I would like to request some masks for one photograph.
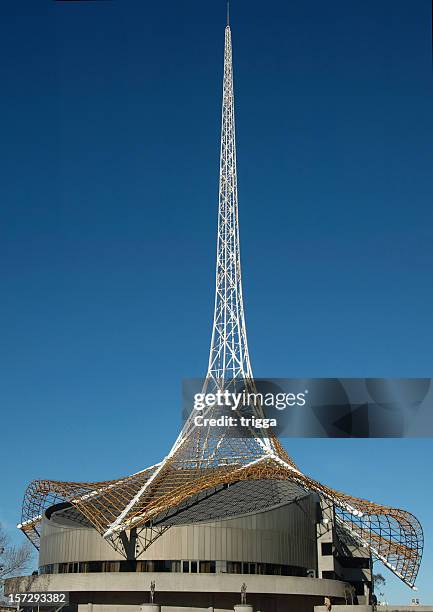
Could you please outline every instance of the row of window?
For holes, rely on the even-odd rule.
[[[219,573],[242,574],[279,575],[288,576],[307,576],[307,569],[302,567],[280,564],[275,564],[248,562],[181,560],[170,561],[148,560],[139,561],[131,560],[120,560],[118,561],[100,561],[57,563],[43,566],[39,568],[40,574],[74,573],[111,572],[167,572],[190,573]]]

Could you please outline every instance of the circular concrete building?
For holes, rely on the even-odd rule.
[[[327,555],[329,547],[334,548],[335,530],[331,517],[327,519],[319,498],[287,483],[264,481],[254,484],[254,496],[250,483],[240,483],[218,493],[215,498],[199,500],[183,509],[149,547],[132,532],[125,534],[125,547],[116,551],[70,503],[62,503],[49,507],[42,518],[40,538],[39,575],[20,579],[19,591],[68,591],[70,601],[69,610],[95,612],[138,611],[141,604],[149,602],[150,583],[155,582],[155,602],[165,612],[231,611],[240,601],[241,586],[245,583],[247,588],[247,601],[256,611],[279,612],[284,610],[311,611],[328,596],[335,602],[344,601],[345,582],[337,577],[334,564],[335,555]],[[358,566],[370,567],[368,555]],[[268,505],[269,509],[251,510],[251,506]],[[199,521],[199,516],[208,517],[212,513],[215,519]],[[224,518],[226,513],[237,513],[236,517]],[[332,570],[325,562],[332,558]],[[9,584],[9,592],[19,587]]]

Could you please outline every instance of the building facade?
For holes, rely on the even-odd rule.
[[[370,557],[358,550],[355,544],[342,541],[334,522],[331,509],[324,507],[317,495],[304,493],[294,500],[260,512],[248,512],[233,518],[171,526],[144,551],[143,543],[137,540],[128,558],[113,549],[91,525],[80,519],[71,507],[60,503],[48,509],[42,521],[38,575],[8,580],[6,592],[28,591],[66,591],[70,593],[70,610],[91,610],[102,612],[138,610],[141,603],[148,601],[151,580],[156,582],[156,600],[164,612],[200,612],[211,609],[220,612],[231,610],[240,598],[239,593],[243,583],[247,583],[248,601],[256,609],[277,612],[295,604],[298,611],[311,611],[327,597],[342,603],[347,597],[347,579],[354,585],[355,602],[365,603],[371,586]]]

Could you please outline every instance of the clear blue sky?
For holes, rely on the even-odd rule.
[[[133,472],[162,458],[180,427],[180,380],[205,374],[213,303],[222,64],[225,6],[223,0],[177,2],[66,2],[9,0],[1,3],[0,46],[2,60],[2,179],[0,184],[1,328],[2,484],[0,517],[13,534],[25,485],[35,477],[76,480],[110,479]],[[433,336],[432,116],[431,9],[430,0],[233,1],[232,6],[241,234],[247,322],[253,367],[257,376],[431,376]],[[433,530],[431,476],[433,449],[432,440],[290,440],[290,452],[307,473],[341,490],[413,511],[425,525],[426,551],[419,582],[421,601],[433,602]],[[407,603],[412,594],[386,571],[388,599]]]

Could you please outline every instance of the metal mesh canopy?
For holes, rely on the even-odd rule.
[[[171,525],[230,517],[242,512],[251,512],[294,500],[312,491],[334,506],[337,524],[355,541],[366,548],[409,586],[414,586],[422,555],[423,541],[422,529],[417,519],[406,511],[381,505],[334,490],[302,473],[271,431],[253,430],[248,436],[231,434],[212,427],[195,427],[191,416],[186,423],[174,445],[162,462],[130,476],[115,480],[92,483],[82,483],[39,480],[32,482],[25,493],[20,527],[37,547],[39,540],[39,526],[45,509],[61,502],[67,503],[63,510],[72,521],[82,516],[82,523],[92,526],[119,551],[127,532],[144,533],[144,549]],[[232,60],[231,32],[228,25],[225,31],[224,69],[215,306],[208,371],[203,391],[209,392],[234,388],[239,381],[248,389],[255,390],[247,343],[242,293],[239,238]],[[258,417],[264,416],[260,406],[254,406],[251,411]],[[214,410],[211,406],[205,416],[212,417]]]
[[[337,522],[361,545],[367,548],[410,587],[414,585],[422,554],[423,538],[421,526],[415,517],[406,511],[376,504],[338,492],[306,476],[286,462],[284,457],[267,455],[252,463],[234,464],[215,469],[201,468],[184,470],[167,462],[160,464],[161,469],[152,481],[156,468],[116,481],[97,483],[73,483],[50,481],[33,481],[26,492],[23,508],[23,520],[20,527],[37,547],[39,536],[38,527],[45,509],[62,500],[66,500],[117,548],[121,548],[121,535],[125,530],[150,528],[154,531],[148,545],[170,525],[229,517],[240,514],[240,506],[228,501],[243,503],[247,511],[264,509],[269,502],[286,503],[301,496],[300,490],[315,492],[334,504]],[[288,482],[294,486],[292,499],[286,490],[274,491],[270,501],[268,495],[270,488],[241,488],[240,483],[256,481],[261,483],[272,480]],[[232,483],[233,493],[225,486]],[[200,495],[208,501],[199,503]],[[257,499],[257,492],[264,496]]]
[[[178,525],[212,521],[233,518],[276,508],[287,504],[296,502],[308,496],[308,492],[288,480],[280,481],[262,479],[253,481],[247,480],[219,486],[203,491],[174,508],[161,515],[154,520],[154,524]]]
[[[266,511],[301,500],[309,495],[306,490],[289,481],[259,480],[255,481],[243,481],[221,485],[200,492],[174,507],[170,508],[154,518],[152,522],[153,526],[171,526],[213,521],[243,516],[262,511]],[[80,526],[93,528],[93,524],[86,518],[74,504],[68,502],[55,504],[45,512],[46,517],[58,524],[75,527]]]

